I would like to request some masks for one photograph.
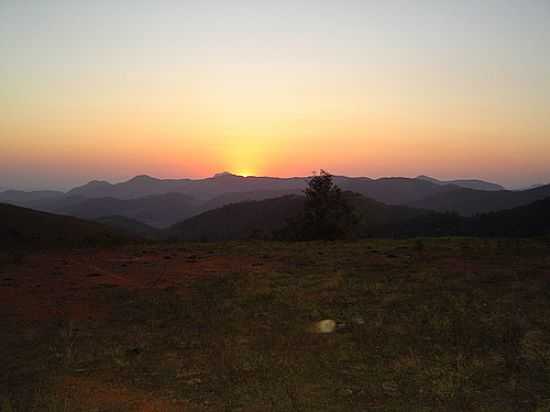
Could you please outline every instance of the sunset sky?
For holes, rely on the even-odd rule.
[[[0,0],[0,188],[66,188],[95,179],[120,181],[141,173],[161,177],[205,177],[224,170],[242,174],[290,176],[307,174],[322,167],[336,174],[371,177],[431,175],[441,178],[480,177],[514,187],[536,183],[550,183],[550,4],[549,0],[420,1],[321,0],[157,1]]]

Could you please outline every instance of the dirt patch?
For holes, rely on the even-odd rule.
[[[68,376],[60,379],[55,386],[54,397],[72,410],[84,411],[93,410],[140,412],[172,412],[194,410],[188,402],[175,399],[163,398],[159,393],[147,392],[126,386],[120,383],[110,381],[112,376],[100,377],[102,378]]]
[[[27,256],[24,261],[4,266],[0,281],[0,317],[3,334],[0,343],[0,359],[5,371],[0,376],[0,399],[7,399],[14,411],[49,410],[80,412],[221,411],[251,411],[468,410],[547,410],[550,379],[550,316],[547,245],[523,243],[530,255],[495,254],[496,242],[474,254],[456,247],[464,241],[439,239],[429,242],[421,257],[407,258],[398,241],[295,243],[162,244],[114,249]],[[308,326],[324,320],[319,326],[334,333],[309,333]],[[46,319],[35,323],[24,320],[33,317]],[[65,321],[91,317],[93,321]],[[386,257],[389,251],[399,258]]]
[[[138,290],[169,289],[184,293],[194,281],[202,278],[248,271],[258,272],[268,269],[259,259],[247,256],[221,256],[211,255],[199,256],[173,252],[170,259],[165,259],[166,254],[157,253],[153,250],[134,257],[126,250],[97,250],[92,252],[78,251],[63,254],[59,253],[39,254],[27,257],[24,263],[9,268],[9,275],[3,275],[11,281],[0,281],[0,318],[12,317],[28,320],[71,319],[78,320],[105,319],[111,309],[98,301],[97,294],[104,290],[120,289],[133,291]]]

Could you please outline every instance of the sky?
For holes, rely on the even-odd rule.
[[[48,188],[65,189],[95,179],[120,181],[141,173],[166,178],[209,176],[225,170],[245,175],[302,176],[322,168],[334,174],[369,177],[430,175],[442,178],[482,178],[513,187],[550,182],[550,2],[546,0],[416,0],[267,1],[257,0],[158,0],[152,1],[0,0],[0,187],[30,189]]]

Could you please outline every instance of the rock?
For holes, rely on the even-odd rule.
[[[330,319],[327,319],[316,322],[313,326],[313,332],[323,334],[332,333],[335,331],[336,327],[336,323],[334,320]]]

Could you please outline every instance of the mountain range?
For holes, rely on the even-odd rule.
[[[301,195],[307,184],[307,177],[278,178],[274,177],[245,177],[227,173],[221,173],[205,179],[159,179],[144,175],[137,176],[127,181],[113,184],[105,181],[93,181],[65,192],[55,191],[44,191],[28,192],[13,190],[0,192],[0,202],[52,213],[94,220],[108,219],[127,223],[134,221],[152,228],[163,229],[228,205],[252,201],[263,201],[291,195]],[[395,177],[379,178],[335,176],[334,181],[342,190],[356,193],[372,200],[391,206],[400,206],[442,212],[454,212],[466,216],[523,206],[550,196],[550,184],[527,190],[517,191],[506,190],[494,183],[474,179],[466,180],[441,181],[427,176],[412,178]]]
[[[82,247],[112,244],[137,240],[219,241],[253,239],[272,239],[289,240],[293,239],[292,221],[302,213],[305,197],[297,195],[288,195],[275,198],[235,203],[207,211],[164,229],[157,229],[135,220],[118,216],[102,217],[92,221],[42,212],[0,203],[0,246],[5,250],[21,248]],[[479,236],[522,237],[550,235],[550,197],[520,207],[468,217],[461,216],[455,213],[444,213],[396,205],[387,205],[352,192],[343,192],[358,219],[354,229],[354,237],[465,236]]]
[[[550,235],[550,197],[520,207],[467,217],[452,213],[444,213],[396,205],[387,205],[351,192],[345,192],[344,195],[352,206],[357,219],[355,236],[360,238],[371,237],[449,236],[478,236],[522,237]],[[288,234],[284,230],[294,218],[301,213],[305,198],[301,196],[290,195],[274,199],[244,202],[228,205],[221,208],[209,211],[173,226],[164,232],[163,236],[170,239],[185,240],[204,240],[213,241],[255,239],[288,239]]]
[[[466,216],[472,216],[478,214],[501,210],[509,209],[521,206],[550,197],[550,185],[546,185],[531,189],[519,191],[504,190],[494,191],[483,191],[464,188],[460,188],[444,193],[436,193],[409,204],[414,207],[423,208],[438,211],[451,211]]]
[[[436,184],[443,185],[452,184],[461,187],[478,190],[491,191],[505,190],[505,188],[498,184],[477,179],[463,179],[443,181],[429,176],[421,175],[416,178],[417,179],[425,180]]]

